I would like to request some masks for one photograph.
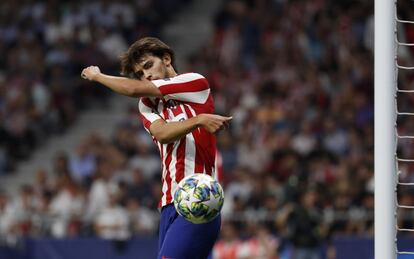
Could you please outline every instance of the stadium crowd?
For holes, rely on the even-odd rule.
[[[232,0],[224,2],[215,19],[215,33],[202,50],[189,57],[190,69],[208,77],[215,99],[216,113],[234,116],[230,129],[218,134],[218,145],[222,156],[223,182],[226,198],[222,213],[224,221],[221,238],[215,248],[215,258],[258,258],[260,253],[276,259],[287,251],[319,258],[319,246],[338,235],[373,235],[374,186],[373,36],[373,2],[334,1]],[[61,12],[56,12],[55,0],[44,4],[33,1],[22,1],[28,4],[17,12],[14,2],[2,3],[0,19],[0,52],[8,55],[0,61],[0,121],[1,141],[0,166],[8,166],[6,155],[21,157],[20,151],[49,135],[47,131],[60,132],[73,122],[81,107],[85,107],[94,99],[104,100],[109,95],[79,81],[80,68],[86,64],[99,64],[105,72],[118,71],[116,56],[138,37],[157,30],[161,24],[152,8],[159,2],[159,7],[170,1],[135,1],[134,5],[127,1],[67,2]],[[11,244],[23,236],[41,236],[66,237],[96,235],[104,238],[124,240],[135,234],[157,234],[157,213],[156,206],[161,193],[159,155],[151,139],[143,128],[135,107],[127,107],[124,117],[119,120],[111,140],[92,133],[86,137],[71,154],[56,154],[53,173],[38,168],[34,182],[22,187],[18,197],[8,197],[6,193],[0,193],[0,239]],[[327,249],[328,258],[334,258],[334,250]],[[406,76],[406,83],[413,78]]]
[[[42,144],[50,135],[60,134],[69,128],[81,111],[95,105],[107,108],[108,92],[100,88],[86,87],[86,83],[80,79],[79,72],[85,64],[98,64],[108,72],[119,73],[117,62],[119,54],[127,48],[129,42],[148,34],[157,35],[162,25],[168,21],[169,17],[189,0],[178,0],[166,1],[160,0],[148,1],[144,0],[132,2],[123,0],[109,1],[105,0],[93,1],[48,1],[18,0],[16,1],[1,1],[0,6],[0,52],[2,56],[0,64],[0,175],[12,171],[19,160],[28,158],[35,148]]]

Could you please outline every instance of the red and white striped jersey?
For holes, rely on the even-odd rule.
[[[162,119],[168,122],[175,122],[188,119],[202,113],[214,113],[214,105],[208,82],[202,75],[195,73],[187,73],[170,78],[152,81],[159,89],[163,96],[162,98],[148,97],[141,98],[139,102],[139,110],[145,129],[150,133],[149,129],[151,124],[158,119]],[[153,137],[154,142],[156,143],[159,149],[162,163],[162,197],[159,203],[159,208],[172,202],[175,189],[181,179],[188,175],[196,173],[205,173],[216,177],[215,172],[216,140],[215,135],[200,127],[175,142],[167,144],[161,144]]]

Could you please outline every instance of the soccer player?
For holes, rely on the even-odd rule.
[[[205,173],[215,177],[216,138],[214,134],[227,126],[231,118],[214,114],[214,105],[208,82],[201,74],[193,73],[177,74],[174,65],[174,51],[168,46],[157,38],[147,37],[134,42],[121,57],[122,74],[126,77],[120,77],[103,74],[97,66],[89,66],[82,71],[81,76],[86,79],[97,82],[120,94],[132,97],[139,97],[139,110],[144,127],[150,133],[160,152],[162,163],[162,197],[159,203],[161,214],[159,233],[159,249],[158,258],[190,259],[211,257],[211,251],[220,231],[221,219],[219,215],[213,221],[203,224],[194,224],[186,220],[177,213],[173,205],[173,193],[177,185],[185,176],[196,173]]]

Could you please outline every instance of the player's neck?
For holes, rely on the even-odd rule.
[[[178,75],[174,68],[172,66],[168,66],[170,67],[167,67],[167,73],[168,77],[174,77]]]

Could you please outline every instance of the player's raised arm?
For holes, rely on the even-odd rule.
[[[232,117],[227,117],[214,114],[200,114],[187,120],[176,122],[168,122],[168,123],[161,119],[157,120],[151,124],[150,129],[151,134],[156,138],[159,142],[164,144],[171,143],[181,138],[195,129],[199,127],[205,128],[208,132],[212,133],[216,133],[220,130],[228,127],[229,122],[231,121]]]
[[[140,80],[133,79],[122,77],[106,75],[100,71],[99,67],[95,66],[90,66],[82,70],[81,77],[88,80],[97,82],[109,88],[115,92],[126,96],[135,97],[140,97],[144,96],[151,97],[162,96],[161,92],[151,81],[144,78]]]

